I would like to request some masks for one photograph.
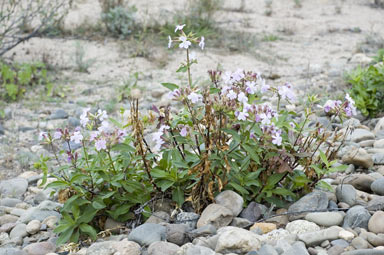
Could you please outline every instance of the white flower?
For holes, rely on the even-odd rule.
[[[155,151],[159,151],[162,145],[163,144],[165,143],[163,139],[162,138],[163,133],[164,135],[164,130],[170,129],[168,128],[170,127],[166,125],[162,125],[159,130],[158,132],[153,133],[152,139],[154,140],[156,144],[155,145],[153,149]]]
[[[96,138],[100,133],[100,131],[92,131],[90,135],[90,141],[92,141],[96,139]]]
[[[82,142],[81,141],[83,140],[83,137],[81,133],[79,132],[81,131],[75,131],[71,137],[70,138],[71,141],[73,141],[78,144]]]
[[[253,105],[247,104],[249,103],[245,102],[243,104],[243,111],[247,112],[251,110],[252,106]]]
[[[237,98],[240,103],[244,103],[243,104],[248,102],[248,98],[245,94],[244,92],[241,92],[239,93]]]
[[[246,92],[249,94],[255,94],[257,89],[256,83],[253,81],[248,81],[244,84],[248,87],[246,87]]]
[[[260,116],[262,125],[269,125],[271,122],[271,116],[268,114],[262,113],[258,116]]]
[[[279,94],[283,100],[286,99],[290,101],[295,101],[296,97],[290,84],[286,84],[283,86],[279,87],[278,92]]]
[[[242,69],[238,69],[237,71],[232,74],[232,77],[233,81],[237,82],[244,78],[245,77],[244,72]]]
[[[245,121],[249,115],[247,112],[243,111],[244,112],[239,112],[237,116],[237,119],[243,121]]]
[[[101,125],[98,129],[98,131],[103,132],[109,134],[107,133],[111,133],[113,132],[113,128],[108,121],[102,121]]]
[[[99,109],[97,113],[98,113],[98,117],[100,121],[103,121],[108,118],[108,115],[106,111],[104,110]]]
[[[221,93],[223,94],[227,93],[227,91],[231,89],[231,86],[225,86],[221,89]]]
[[[183,36],[179,37],[179,38],[181,42],[179,45],[179,48],[183,48],[188,49],[191,44],[191,42],[187,40],[188,39],[184,36]]]
[[[195,52],[191,52],[190,54],[189,52],[189,60],[192,61],[197,60],[196,53]]]
[[[172,40],[171,36],[168,36],[169,41],[168,44],[168,48],[171,48],[172,44]]]
[[[266,84],[264,79],[260,78],[261,84],[261,93],[266,93],[270,88],[270,86]]]
[[[232,76],[231,72],[228,71],[224,73],[222,77],[223,80],[225,84],[230,84],[232,83],[231,76]]]
[[[175,99],[180,96],[180,91],[177,89],[174,90],[168,93],[168,98],[172,100]]]
[[[56,131],[53,136],[53,138],[58,140],[59,139],[62,137],[62,133],[60,131]]]
[[[194,92],[192,92],[189,96],[188,94],[188,99],[192,101],[191,102],[195,104],[196,103],[203,100],[201,99],[203,98],[202,95],[198,94]]]
[[[85,127],[88,123],[89,122],[88,113],[89,112],[91,108],[86,108],[85,110],[84,108],[82,115],[81,113],[80,120],[81,126]]]
[[[232,90],[229,90],[228,94],[226,96],[231,100],[233,100],[237,98],[237,94]]]
[[[95,144],[96,150],[99,151],[103,149],[104,150],[106,150],[106,140],[102,139],[98,140],[95,142]]]
[[[187,25],[184,24],[182,25],[177,25],[175,29],[175,34],[179,29],[180,31],[183,30],[183,28]]]
[[[279,132],[276,132],[272,137],[272,143],[278,146],[280,146],[282,143],[282,137],[281,137]]]
[[[199,43],[199,47],[203,50],[204,50],[205,44],[205,39],[202,35],[200,42]]]

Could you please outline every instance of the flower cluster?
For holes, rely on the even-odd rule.
[[[183,30],[186,25],[184,24],[182,25],[177,25],[175,29],[175,33],[179,31],[180,31],[180,36],[173,40],[171,36],[168,36],[168,48],[171,48],[174,41],[175,42],[179,42],[179,48],[185,49],[189,49],[193,42],[194,43],[198,44],[202,51],[205,47],[205,39],[203,36],[200,38],[195,37],[193,34],[186,35],[184,31]]]
[[[165,142],[162,137],[164,134],[166,129],[167,131],[170,127],[166,125],[162,125],[159,129],[159,131],[154,133],[153,134],[153,139],[155,142],[156,143],[154,148],[152,149],[155,151],[160,151],[161,146],[165,143]]]
[[[346,94],[344,103],[340,100],[327,100],[323,107],[325,113],[338,115],[341,114],[345,114],[348,118],[357,114],[354,100],[348,95],[350,94]]]

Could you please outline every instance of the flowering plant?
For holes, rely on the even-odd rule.
[[[254,200],[282,206],[319,185],[323,176],[332,171],[342,170],[344,166],[334,168],[334,158],[343,141],[343,135],[336,130],[332,131],[318,123],[313,126],[308,126],[314,107],[320,102],[316,96],[309,96],[302,116],[289,110],[283,104],[295,102],[296,98],[292,84],[288,83],[275,87],[267,84],[261,73],[247,72],[239,69],[233,72],[209,71],[210,85],[206,87],[193,86],[191,68],[198,60],[189,51],[196,44],[203,50],[205,46],[205,37],[198,38],[192,33],[184,34],[184,25],[178,25],[175,30],[180,35],[176,38],[169,37],[169,47],[178,42],[178,48],[186,50],[186,59],[177,71],[186,73],[187,86],[170,83],[161,84],[171,90],[168,97],[176,106],[154,106],[147,116],[139,112],[139,98],[132,98],[130,112],[122,111],[122,119],[118,121],[108,118],[106,111],[85,109],[80,117],[82,125],[74,130],[60,129],[53,134],[42,133],[43,142],[51,146],[59,166],[58,171],[49,174],[57,179],[48,186],[59,190],[59,200],[65,203],[62,211],[63,217],[55,231],[60,233],[59,243],[77,240],[82,233],[96,238],[96,230],[103,230],[102,222],[107,216],[122,222],[132,219],[140,220],[142,209],[149,213],[148,202],[158,194],[173,199],[180,210],[187,201],[198,213],[213,200],[217,193],[225,189],[233,189],[242,195],[247,202]],[[323,107],[326,113],[342,119],[355,113],[354,101],[347,95],[345,102],[328,100]],[[67,164],[62,164],[54,146],[57,141],[66,143],[66,149],[61,152],[67,157]],[[45,180],[48,175],[47,158],[35,165],[45,172]],[[152,132],[152,145],[147,141],[146,128],[156,126],[156,132]],[[73,143],[79,147],[73,149]]]

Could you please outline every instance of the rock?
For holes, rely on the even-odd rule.
[[[261,255],[279,255],[279,254],[275,249],[273,246],[266,244],[264,245],[259,249],[258,254]]]
[[[326,255],[339,255],[343,253],[345,248],[337,245],[336,246],[332,246],[330,249],[329,248],[325,254]]]
[[[341,239],[337,239],[332,241],[331,240],[331,245],[335,246],[339,246],[345,248],[349,246],[349,242],[345,241],[347,240]]]
[[[81,124],[79,119],[74,117],[69,117],[68,120],[68,125],[71,127],[75,127],[73,128],[80,126]]]
[[[345,179],[344,183],[346,184],[350,184],[355,188],[362,191],[367,192],[371,192],[371,184],[376,180],[373,177],[365,174],[357,174],[355,175],[351,175],[346,178]]]
[[[59,220],[58,217],[54,216],[50,216],[46,218],[45,218],[42,223],[42,224],[46,224],[48,228],[54,229],[55,228],[58,221]]]
[[[244,201],[242,197],[240,195],[233,191],[229,190],[225,190],[216,196],[215,199],[216,204],[222,205],[223,206],[232,211],[232,215],[236,217],[240,214],[243,208]]]
[[[64,119],[68,118],[69,115],[68,114],[65,110],[61,109],[59,109],[57,110],[48,117],[49,120]]]
[[[59,209],[63,206],[62,204],[48,200],[46,200],[42,202],[37,206],[38,209],[47,211],[51,211]]]
[[[317,225],[326,226],[324,227],[336,226],[340,225],[343,221],[345,215],[339,212],[316,212],[314,213],[309,213],[305,216],[305,220],[316,223]]]
[[[10,234],[10,238],[13,239],[17,237],[21,237],[22,238],[28,235],[27,231],[26,230],[26,225],[22,223],[19,224],[18,224],[11,230]]]
[[[224,227],[218,230],[218,235],[219,235],[216,246],[215,251],[219,253],[235,253],[237,254],[242,253],[246,253],[250,251],[259,249],[261,245],[259,238],[259,236],[249,231],[240,228],[234,227]]]
[[[365,249],[369,247],[369,243],[364,239],[360,237],[357,237],[352,240],[351,245],[356,249]]]
[[[217,232],[217,230],[213,225],[209,224],[204,226],[193,230],[187,233],[190,239],[194,239],[198,237],[202,237],[211,236],[215,235]]]
[[[288,209],[288,213],[292,213],[297,212],[312,210],[325,210],[328,206],[328,198],[326,193],[321,191],[316,190],[306,195],[291,205]],[[292,220],[304,217],[305,214],[298,214],[296,215],[292,215],[289,217],[291,221]]]
[[[124,223],[116,221],[113,219],[109,217],[106,220],[104,225],[104,229],[111,231],[111,233],[118,234],[120,233],[120,229],[122,228]],[[49,223],[52,227],[52,224],[53,223],[53,225],[56,224],[57,221],[55,222]]]
[[[336,226],[331,227],[326,229],[313,232],[310,232],[298,234],[298,239],[302,241],[308,246],[318,245],[322,243],[323,241],[328,240],[334,240],[339,238],[339,232],[343,230],[343,229],[337,226]]]
[[[188,244],[183,245],[177,253],[179,255],[216,255],[215,251],[207,247],[194,245],[190,243],[186,243]]]
[[[270,223],[256,223],[252,226],[251,226],[250,230],[252,230],[256,228],[260,228],[262,230],[263,234],[269,233],[270,232],[276,229],[277,229],[277,228],[276,224]]]
[[[13,215],[5,214],[7,215],[0,216],[0,226],[1,226],[8,223],[16,223],[14,222],[18,221],[19,217]]]
[[[175,244],[181,246],[187,242],[188,240],[186,232],[187,232],[188,228],[189,227],[184,224],[167,224],[166,229],[166,239],[167,241]]]
[[[141,253],[141,249],[139,245],[137,243],[123,239],[125,240],[117,241],[106,241],[93,243],[86,251],[85,255],[136,255],[140,255]]]
[[[15,248],[9,248],[3,247],[5,248],[0,248],[0,254],[5,255],[28,255],[25,252],[20,250],[21,249]]]
[[[218,204],[209,204],[203,211],[197,223],[198,228],[208,224],[211,224],[217,228],[223,227],[229,225],[233,218],[233,214],[230,210],[223,206]]]
[[[30,234],[32,234],[32,235],[36,233],[40,230],[41,224],[42,223],[38,220],[33,220],[29,222],[26,227],[26,231]]]
[[[310,232],[320,231],[320,227],[314,223],[304,220],[296,220],[287,224],[286,228],[284,228],[288,231],[293,234],[300,234]]]
[[[200,215],[192,212],[182,212],[178,214],[177,213],[176,222],[176,223],[180,224],[184,224],[187,225],[189,230],[191,230],[195,229],[198,221],[200,217]]]
[[[353,164],[357,166],[360,166],[364,168],[370,168],[372,167],[374,163],[371,155],[368,154],[365,150],[361,148],[357,148],[353,147],[353,148],[349,150],[343,155],[342,159],[343,163],[348,164]]]
[[[375,197],[370,201],[368,202],[367,206],[367,210],[375,211],[379,210],[383,210],[384,208],[384,196],[379,196],[381,197]]]
[[[255,202],[251,202],[247,207],[243,209],[239,216],[248,220],[251,222],[255,222],[260,218],[262,214],[262,210],[259,205]]]
[[[360,128],[356,128],[352,133],[347,136],[346,140],[349,141],[356,143],[358,143],[362,141],[369,140],[373,140],[375,139],[375,135],[371,132],[368,130]]]
[[[215,236],[205,237],[200,237],[193,240],[192,242],[194,245],[203,246],[209,248],[213,250],[216,248],[218,237],[219,239],[219,235],[213,235]]]
[[[276,245],[278,240],[282,240],[283,239],[289,243],[292,243],[297,240],[297,235],[295,234],[293,234],[288,231],[284,229],[277,229],[265,234],[261,235],[260,240],[261,238],[262,243],[266,244],[275,245]]]
[[[384,233],[384,212],[382,211],[376,211],[369,220],[368,225],[368,229],[369,231],[377,234],[380,233]]]
[[[27,209],[25,213],[20,217],[19,221],[23,223],[28,223],[33,220],[39,220],[40,222],[47,218],[51,216],[54,216],[58,218],[61,218],[61,216],[58,212],[49,210],[40,210],[40,209],[36,207],[32,207],[28,209]]]
[[[384,196],[384,177],[381,178],[373,181],[370,187],[373,192],[379,195]]]
[[[380,140],[376,140],[373,145],[374,148],[384,148],[384,139],[378,139]]]
[[[339,233],[339,238],[343,239],[347,241],[351,241],[355,236],[352,232],[345,230],[341,230]]]
[[[376,153],[372,155],[372,158],[375,165],[383,165],[384,163],[384,153]]]
[[[0,206],[13,207],[15,207],[17,204],[23,202],[19,199],[13,198],[9,198],[5,197],[7,198],[0,199]]]
[[[148,255],[176,255],[177,253],[180,249],[180,247],[172,243],[158,241],[151,244],[148,248]]]
[[[288,242],[288,241],[284,239],[281,239],[277,241],[274,247],[276,251],[280,254],[281,254],[287,251],[291,248],[291,243],[293,243],[296,241],[290,242]]]
[[[342,253],[341,255],[384,255],[384,250],[365,249],[358,249],[360,250],[347,251]]]
[[[26,191],[28,187],[28,182],[26,179],[22,178],[15,178],[7,180],[1,181],[0,182],[0,196],[4,197],[21,198]]]
[[[352,206],[356,204],[356,191],[354,187],[352,185],[348,184],[339,184],[336,189],[336,196],[339,202],[343,202],[348,204],[348,205]]]
[[[147,246],[154,242],[159,241],[165,241],[166,237],[166,227],[156,224],[150,223],[146,223],[144,224],[139,226],[131,231],[131,232],[128,236],[128,241],[133,241],[138,243],[142,246]]]
[[[169,222],[170,218],[170,216],[167,212],[159,211],[158,212],[154,212],[147,220],[145,223],[152,223],[157,224],[165,222]]]
[[[0,233],[4,232],[8,233],[9,232],[16,226],[16,222],[12,222],[14,223],[6,223],[2,225],[1,225],[0,229]]]
[[[29,255],[46,255],[46,254],[51,252],[55,252],[56,248],[54,244],[50,242],[39,242],[37,243],[33,243],[26,246],[23,250],[24,251]]]
[[[295,242],[291,247],[291,248],[281,254],[284,255],[309,255],[309,253],[308,253],[304,243],[302,242]]]
[[[252,226],[253,223],[248,220],[244,218],[235,217],[230,224],[230,226],[233,226],[243,228],[249,228],[247,227]]]
[[[384,118],[381,118],[377,123],[373,131],[374,134],[378,133],[380,131],[384,130]]]
[[[370,213],[362,206],[358,205],[353,207],[348,210],[345,217],[344,216],[343,228],[350,228],[355,229],[353,228],[359,227],[367,229],[368,227],[368,222],[371,217]]]
[[[1,232],[0,235],[0,245],[4,244],[10,241],[10,238],[8,234],[4,232]]]
[[[377,235],[373,233],[369,232],[366,233],[367,239],[367,241],[374,246],[384,246],[384,234],[379,234]]]

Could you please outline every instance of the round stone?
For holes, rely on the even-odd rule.
[[[370,219],[368,223],[368,229],[369,231],[377,234],[380,233],[384,233],[384,212],[382,211],[376,211]]]

